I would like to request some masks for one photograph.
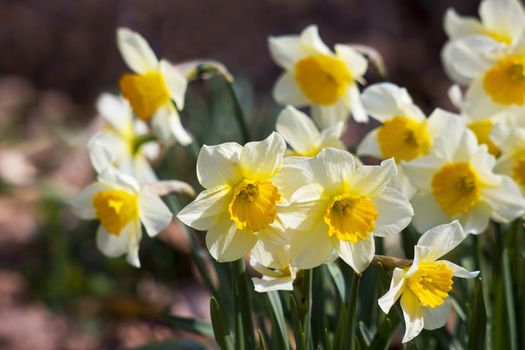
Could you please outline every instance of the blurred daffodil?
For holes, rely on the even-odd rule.
[[[346,149],[340,138],[344,130],[344,126],[343,122],[339,122],[321,131],[319,131],[312,120],[305,114],[292,106],[288,106],[279,114],[276,124],[276,129],[278,133],[282,135],[285,141],[289,144],[292,149],[291,155],[310,157],[316,155],[324,148],[329,147]]]
[[[231,142],[215,146],[202,146],[197,163],[197,175],[200,183],[205,189],[194,201],[181,210],[177,216],[185,224],[199,230],[207,231],[206,244],[212,256],[219,261],[234,261],[248,253],[259,239],[276,244],[285,244],[289,242],[279,217],[279,205],[284,199],[276,179],[283,165],[283,158],[286,147],[285,142],[279,134],[273,133],[263,141],[248,143],[244,146]]]
[[[125,99],[109,94],[104,94],[97,100],[97,110],[107,123],[105,127],[91,139],[89,145],[92,162],[97,172],[101,172],[105,167],[114,166],[123,172],[134,177],[140,182],[152,182],[158,180],[150,164],[148,159],[153,159],[157,157],[159,153],[159,144],[152,139],[147,142],[143,142],[148,136],[148,128],[146,124],[140,120],[134,119],[131,109]],[[101,157],[95,154],[100,151],[93,148],[102,147],[107,157]]]
[[[478,234],[484,231],[491,218],[498,222],[506,223],[521,216],[525,211],[525,202],[522,197],[517,186],[510,177],[494,174],[495,157],[488,153],[486,145],[479,145],[473,132],[459,123],[454,127],[449,129],[446,134],[436,139],[432,154],[402,164],[405,173],[418,191],[412,200],[412,204],[415,209],[414,225],[421,232],[437,225],[457,219],[468,233]]]
[[[413,339],[424,329],[433,330],[445,325],[451,312],[451,302],[449,295],[453,288],[453,277],[468,278],[475,278],[479,272],[471,272],[451,262],[439,259],[460,244],[466,236],[464,231],[459,223],[456,221],[449,224],[440,225],[429,230],[421,236],[414,250],[414,259],[412,264],[405,268],[395,268],[389,291],[377,301],[384,313],[388,314],[391,308],[399,298],[405,321],[406,328],[402,343],[408,342]]]
[[[379,166],[356,166],[354,158],[348,151],[326,148],[315,157],[304,160],[303,177],[296,177],[295,182],[304,184],[292,195],[289,205],[282,210],[281,218],[285,226],[295,230],[291,242],[292,265],[305,269],[312,268],[326,262],[335,248],[338,255],[358,273],[364,271],[370,263],[375,253],[374,235],[381,237],[399,232],[410,223],[413,213],[410,203],[396,190],[387,185],[396,172],[396,165],[392,159],[386,160]]]
[[[142,236],[141,223],[150,237],[154,237],[172,221],[172,213],[152,188],[139,185],[134,178],[111,168],[106,168],[98,177],[97,181],[88,186],[77,195],[72,201],[72,205],[75,212],[82,219],[97,219],[100,223],[96,237],[97,246],[106,256],[115,257],[127,254],[127,262],[136,267],[140,267],[140,262],[138,254],[140,241]]]
[[[119,84],[122,95],[127,99],[138,118],[146,122],[151,121],[154,129],[163,142],[169,143],[174,139],[184,146],[192,142],[192,137],[182,126],[178,112],[183,109],[185,93],[187,85],[187,79],[172,66],[168,61],[163,59],[159,61],[149,45],[141,35],[126,28],[119,28],[117,32],[117,45],[124,60],[133,73],[125,73],[120,79]]]
[[[250,259],[250,264],[253,269],[262,275],[261,279],[257,277],[252,278],[255,290],[258,292],[267,292],[277,290],[293,290],[293,282],[296,277],[298,269],[291,265],[290,245],[277,245],[258,240],[251,252]]]
[[[269,48],[274,61],[285,70],[275,85],[273,93],[275,100],[282,105],[292,105],[298,107],[311,106],[314,119],[321,128],[326,128],[346,119],[351,113],[356,121],[365,123],[368,119],[361,102],[358,84],[364,82],[362,77],[367,69],[367,60],[353,48],[347,45],[336,44],[334,53],[325,45],[319,36],[317,26],[311,25],[304,30],[300,35],[289,35],[269,38]]]

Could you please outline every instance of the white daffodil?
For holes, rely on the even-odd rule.
[[[147,136],[148,129],[145,123],[139,120],[134,119],[129,105],[125,99],[109,94],[104,94],[97,100],[97,110],[107,123],[105,127],[91,139],[89,145],[92,162],[98,174],[106,167],[114,166],[123,172],[132,176],[140,182],[152,182],[158,180],[148,160],[156,158],[159,153],[159,144],[153,141],[140,144],[141,139]],[[94,156],[99,152],[98,147],[105,149],[103,152],[107,157]]]
[[[295,280],[298,269],[291,265],[290,249],[290,245],[279,245],[258,241],[255,245],[251,252],[250,260],[250,264],[254,270],[261,274],[262,278],[253,277],[252,279],[256,292],[267,292],[277,290],[293,290],[293,281]]]
[[[287,106],[280,114],[277,119],[276,126],[276,131],[283,136],[284,140],[289,144],[292,149],[291,155],[310,157],[314,156],[320,152],[324,148],[329,147],[346,149],[340,138],[344,130],[344,126],[343,122],[339,122],[321,131],[319,131],[312,120],[305,114],[292,106]]]
[[[303,175],[295,178],[296,184],[303,183],[301,187],[291,195],[290,204],[282,209],[281,218],[286,227],[294,230],[291,241],[292,264],[303,269],[312,268],[326,262],[335,249],[338,255],[358,273],[364,271],[370,263],[375,253],[374,236],[382,237],[399,232],[410,223],[413,213],[410,203],[396,190],[387,185],[396,172],[396,166],[392,159],[386,160],[379,166],[356,166],[353,156],[348,152],[327,147],[315,157],[306,159],[303,166]]]
[[[494,169],[497,173],[504,174],[512,178],[519,186],[523,194],[525,195],[525,127],[518,127],[501,124],[498,124],[491,134],[491,138],[501,151],[501,155],[498,159]]]
[[[73,199],[72,204],[74,211],[81,219],[99,219],[100,225],[97,231],[96,242],[98,247],[106,256],[115,257],[127,254],[127,262],[136,267],[141,267],[138,254],[140,241],[142,236],[141,222],[150,238],[155,236],[171,222],[172,216],[170,211],[152,188],[139,186],[135,179],[114,169],[107,168],[99,175],[97,181],[88,186]]]
[[[279,134],[273,133],[263,141],[248,143],[244,146],[231,142],[215,146],[202,146],[197,163],[197,175],[200,183],[205,189],[196,199],[180,211],[177,217],[186,224],[198,230],[207,231],[206,244],[212,256],[219,261],[231,261],[239,259],[250,251],[258,239],[277,244],[287,244],[290,238],[285,235],[278,212],[278,204],[283,202],[282,190],[276,180],[283,165],[283,159],[286,146],[285,142]]]
[[[439,224],[458,219],[468,233],[479,234],[485,230],[491,218],[498,222],[508,222],[522,215],[525,211],[525,203],[516,184],[509,177],[500,175],[494,173],[495,158],[489,154],[486,145],[479,145],[473,132],[459,124],[435,140],[432,153],[401,165],[405,173],[418,191],[411,201],[415,210],[414,225],[421,232]]]
[[[126,28],[119,28],[117,32],[117,41],[118,47],[124,60],[133,73],[124,74],[119,82],[121,93],[129,102],[135,114],[142,120],[146,122],[151,120],[154,130],[164,142],[172,142],[173,138],[184,146],[192,142],[192,138],[182,126],[178,112],[183,109],[185,93],[187,86],[187,79],[180,73],[167,61],[163,59],[159,61],[149,45],[141,35]]]
[[[515,45],[521,38],[525,28],[525,12],[521,3],[516,0],[485,0],[480,3],[479,10],[480,21],[473,17],[463,17],[457,14],[454,9],[447,9],[444,20],[444,27],[449,39],[442,52],[442,57],[445,69],[452,79],[461,84],[466,85],[472,80],[471,71],[474,67],[469,67],[462,62],[458,62],[457,57],[469,56],[473,59],[476,59],[474,51],[481,46],[499,48]]]
[[[311,25],[304,30],[300,35],[289,35],[269,38],[269,49],[274,61],[285,70],[275,85],[273,93],[275,100],[282,105],[292,105],[298,107],[311,106],[314,119],[321,128],[326,128],[346,119],[351,113],[356,121],[365,122],[369,120],[361,104],[358,83],[364,82],[362,77],[367,69],[367,60],[352,47],[340,44],[335,45],[335,53],[330,50],[323,42],[319,36],[317,26]]]
[[[413,102],[406,89],[390,83],[378,83],[367,88],[362,95],[362,100],[365,108],[370,116],[383,124],[367,134],[357,149],[357,155],[367,155],[379,159],[394,158],[397,164],[403,161],[409,161],[427,154],[432,150],[433,140],[460,120],[457,115],[438,109],[433,112],[428,119],[420,109]],[[391,184],[409,199],[415,194],[415,189],[404,174],[402,169],[398,169],[398,174]]]
[[[406,328],[402,343],[408,342],[417,336],[423,329],[432,330],[445,326],[451,311],[451,302],[448,296],[453,287],[453,277],[468,278],[475,278],[480,272],[471,272],[451,262],[439,259],[460,244],[466,236],[464,231],[459,223],[456,221],[449,224],[440,225],[429,230],[421,236],[414,250],[414,259],[411,267],[401,268],[395,268],[389,291],[377,301],[384,313],[388,314],[391,308],[399,298],[405,321]]]

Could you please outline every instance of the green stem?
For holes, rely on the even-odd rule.
[[[247,278],[246,277],[246,267],[243,259],[239,259],[231,264],[232,270],[232,277],[236,299],[235,312],[236,347],[236,349],[242,350],[249,349],[255,349],[256,347],[252,314],[251,296]]]
[[[313,269],[309,269],[304,272],[304,284],[303,299],[301,307],[302,313],[302,321],[304,333],[306,349],[310,349],[312,345],[311,323],[312,301],[312,287],[313,273]]]
[[[350,318],[350,330],[349,328],[350,336],[350,343],[349,349],[353,350],[355,345],[355,340],[357,324],[357,308],[358,294],[361,275],[356,273],[353,279],[352,284],[348,298],[348,310]]]
[[[243,143],[247,143],[251,140],[244,114],[243,112],[234,88],[233,81],[225,79],[228,91],[231,97],[232,103],[233,103],[234,115],[240,129],[241,134],[243,141]]]
[[[514,350],[518,349],[517,325],[516,322],[515,308],[512,278],[511,265],[510,260],[511,252],[514,242],[514,226],[505,232],[507,234],[505,247],[503,249],[502,271],[503,275],[503,283],[507,313],[508,329],[510,337],[510,349]]]

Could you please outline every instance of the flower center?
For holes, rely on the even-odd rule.
[[[155,71],[150,71],[142,75],[134,74],[124,74],[119,82],[120,89],[123,95],[129,102],[135,114],[143,121],[148,121],[161,106],[170,101],[170,94],[164,79],[160,73]]]
[[[252,231],[256,232],[266,228],[275,220],[276,214],[276,204],[280,199],[280,195],[277,189],[271,182],[245,179],[235,186],[233,198],[230,203],[228,208],[231,220],[234,221],[238,229],[243,229],[247,228]]]
[[[111,191],[104,191],[96,193],[93,199],[93,205],[95,209],[97,218],[99,219],[101,225],[110,233],[118,236],[124,227],[130,222],[138,218],[138,200],[137,195],[123,190],[113,190]]]
[[[397,116],[385,122],[378,130],[378,142],[384,158],[389,158],[393,157],[398,164],[402,160],[409,161],[427,153],[431,145],[431,140],[428,134],[425,122],[418,122],[402,116]]]
[[[418,270],[406,280],[406,286],[415,294],[422,305],[426,307],[434,308],[443,304],[445,299],[452,288],[453,282],[452,278],[453,276],[452,270],[445,264],[441,262],[420,262],[418,266]]]
[[[489,153],[490,153],[496,157],[498,157],[501,153],[497,146],[490,140],[490,135],[493,126],[493,122],[489,119],[484,119],[482,120],[476,121],[468,124],[468,128],[473,131],[476,136],[478,143],[487,145]]]
[[[338,239],[355,243],[359,240],[366,239],[371,232],[373,231],[378,214],[374,204],[370,199],[365,196],[359,196],[346,194],[342,194],[334,197],[331,202],[326,211],[323,218],[329,229],[328,233],[330,237],[334,236]]]
[[[483,80],[483,87],[486,93],[491,97],[494,102],[505,105],[523,105],[525,102],[525,57],[519,57],[515,56],[513,57],[505,58],[485,73]]]
[[[434,197],[443,210],[450,216],[461,213],[467,213],[476,203],[480,197],[479,182],[477,176],[468,163],[459,162],[457,163],[450,163],[446,164],[433,176],[431,185]]]
[[[349,85],[353,80],[352,76],[345,63],[342,59],[326,55],[314,55],[302,59],[295,64],[295,79],[301,90],[309,100],[316,104],[323,105],[334,105],[346,91]]]
[[[518,184],[522,186],[522,188],[525,188],[525,150],[516,153],[515,158],[513,169],[513,177]]]

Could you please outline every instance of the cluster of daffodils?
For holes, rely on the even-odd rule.
[[[263,140],[240,144],[232,142],[202,147],[197,160],[196,174],[203,191],[176,215],[178,219],[194,229],[207,232],[205,242],[212,257],[222,263],[249,257],[250,264],[260,277],[252,278],[256,291],[293,290],[295,278],[301,270],[311,269],[340,258],[358,274],[364,273],[374,259],[377,238],[397,235],[411,224],[422,235],[414,249],[414,258],[410,266],[394,268],[390,290],[378,302],[386,314],[400,297],[406,325],[403,343],[416,337],[423,328],[434,329],[444,326],[451,310],[449,294],[453,289],[453,277],[472,278],[478,274],[439,258],[457,246],[470,234],[482,234],[491,222],[508,223],[525,215],[525,74],[525,13],[518,0],[484,0],[480,6],[480,20],[461,17],[451,9],[445,15],[445,29],[450,38],[443,50],[443,63],[451,78],[458,84],[451,87],[449,95],[458,112],[450,112],[438,108],[427,115],[415,104],[407,90],[392,83],[378,83],[363,88],[369,59],[360,47],[338,44],[332,50],[322,42],[316,26],[309,26],[301,34],[269,38],[269,50],[276,63],[284,69],[273,90],[274,99],[284,107],[277,120],[274,132]],[[77,196],[73,206],[81,217],[98,219],[100,223],[97,239],[98,246],[108,257],[128,253],[128,261],[137,267],[142,224],[151,237],[170,223],[171,213],[159,197],[159,183],[149,161],[159,156],[159,142],[167,146],[176,141],[185,146],[193,140],[181,124],[178,112],[183,108],[187,79],[165,60],[158,60],[142,36],[127,29],[120,29],[117,36],[119,49],[133,73],[125,74],[119,82],[122,97],[105,94],[99,100],[97,108],[108,124],[90,143],[91,162],[100,177]],[[354,156],[341,141],[351,115],[357,123],[375,119],[381,124],[365,136]]]

